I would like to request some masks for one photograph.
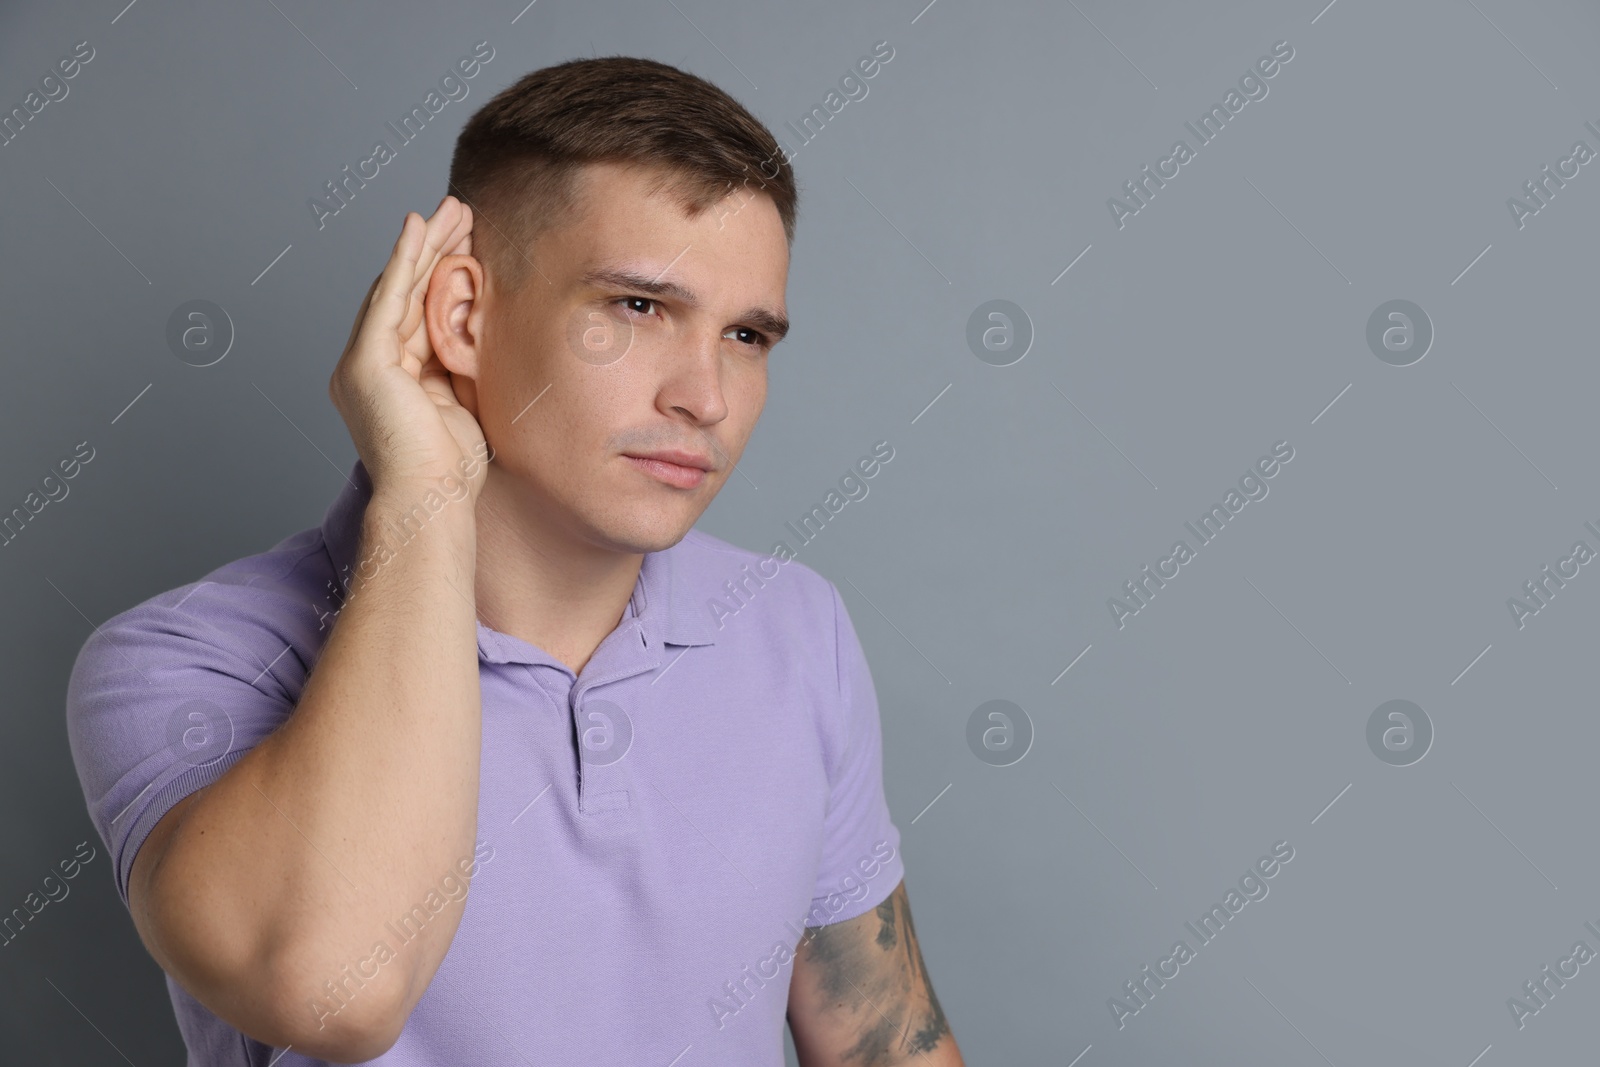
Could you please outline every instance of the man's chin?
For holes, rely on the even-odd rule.
[[[597,526],[600,541],[617,552],[646,553],[664,551],[679,543],[687,534],[698,517],[698,511],[693,516],[681,514],[665,514],[657,509],[621,520],[613,519]]]

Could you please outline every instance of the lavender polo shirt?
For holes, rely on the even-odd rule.
[[[881,778],[881,730],[873,680],[836,586],[796,560],[752,553],[694,529],[670,550],[646,555],[625,615],[578,674],[522,639],[477,624],[482,702],[481,785],[475,853],[425,886],[408,914],[374,918],[374,948],[303,998],[307,1024],[336,1015],[439,909],[472,885],[454,943],[391,1051],[370,1062],[391,1067],[583,1064],[780,1067],[793,952],[806,927],[851,919],[886,900],[905,873]],[[353,564],[371,481],[359,459],[321,524],[122,612],[97,629],[79,653],[69,684],[66,709],[71,748],[92,820],[108,848],[124,905],[133,857],[155,823],[176,801],[213,781],[290,716],[334,622],[333,582]],[[266,1046],[220,1020],[168,976],[167,983],[192,1067],[297,1067],[322,1062]],[[319,843],[337,865],[337,841]]]

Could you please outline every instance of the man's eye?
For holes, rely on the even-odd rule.
[[[642,304],[653,307],[656,303],[653,299],[633,296],[619,298],[613,302],[625,305]],[[648,314],[648,310],[641,310],[628,305],[627,310],[636,312],[639,314]]]
[[[764,348],[768,347],[766,336],[754,329],[742,327],[735,327],[730,329],[729,333],[736,333],[746,335],[738,339],[752,347]]]

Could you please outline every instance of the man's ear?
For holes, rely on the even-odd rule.
[[[485,276],[481,263],[471,255],[454,254],[441,257],[430,278],[424,300],[424,315],[428,339],[435,354],[455,379],[471,379],[474,385],[480,374],[485,317]],[[462,383],[456,382],[458,394]]]

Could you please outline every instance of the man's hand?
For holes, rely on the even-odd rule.
[[[444,255],[471,253],[472,210],[452,196],[445,196],[433,216],[423,224],[420,215],[409,211],[388,263],[367,292],[344,351],[329,381],[329,396],[344,420],[376,489],[434,484],[440,477],[476,469],[466,481],[474,500],[486,479],[486,466],[476,461],[483,453],[484,435],[475,418],[457,401],[448,372],[431,348],[424,319],[424,300],[432,273]]]
[[[963,1067],[963,1061],[930,983],[913,926],[904,881],[876,909],[842,922],[808,929],[796,952],[788,1004],[788,1019],[800,1063],[806,1067],[915,1065],[919,1067]]]

